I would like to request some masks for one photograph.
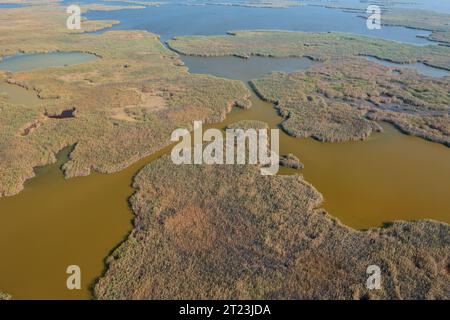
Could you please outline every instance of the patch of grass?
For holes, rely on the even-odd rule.
[[[366,139],[372,132],[382,130],[373,120],[382,120],[391,122],[404,132],[450,146],[449,95],[450,86],[448,78],[436,79],[419,75],[412,71],[403,70],[399,71],[364,61],[360,56],[371,56],[398,63],[408,63],[420,61],[430,65],[446,69],[450,69],[450,47],[440,46],[430,46],[420,47],[384,40],[352,35],[335,33],[273,32],[236,32],[231,35],[207,37],[182,37],[168,42],[170,46],[183,54],[205,56],[215,56],[234,55],[245,57],[256,55],[275,57],[308,57],[323,63],[307,71],[292,74],[274,73],[262,79],[252,81],[252,86],[262,98],[277,104],[281,114],[286,118],[282,125],[286,132],[296,137],[312,137],[321,141],[341,141]]]
[[[448,117],[450,101],[450,84],[447,79],[435,79],[421,76],[409,70],[402,70],[399,74],[392,72],[393,69],[381,67],[375,64],[355,59],[353,60],[343,60],[338,64],[328,62],[304,72],[298,72],[290,74],[274,73],[262,79],[252,81],[252,85],[261,97],[276,104],[285,120],[281,125],[289,134],[299,137],[311,137],[323,141],[340,141],[364,139],[374,131],[380,131],[379,126],[371,120],[391,122],[406,133],[450,146],[450,121]]]
[[[136,216],[134,228],[128,239],[108,258],[108,270],[95,286],[95,297],[99,299],[358,299],[365,297],[372,299],[449,299],[450,276],[445,271],[449,259],[450,225],[430,221],[412,222],[397,222],[389,227],[360,232],[346,227],[319,209],[323,197],[300,176],[262,176],[256,166],[198,165],[176,165],[166,156],[146,166],[136,177],[134,185],[138,190],[130,201]],[[366,267],[372,264],[380,266],[383,277],[381,290],[369,291],[366,287]]]
[[[309,57],[315,60],[322,61],[363,56],[372,56],[385,60],[397,63],[412,63],[421,61],[439,68],[450,70],[450,48],[445,46],[438,46],[432,45],[419,47],[386,40],[341,33],[286,32],[280,31],[271,32],[267,31],[239,31],[223,36],[199,36],[181,37],[167,41],[171,48],[184,54],[202,56],[219,56],[234,55],[243,57],[254,55],[273,57]]]

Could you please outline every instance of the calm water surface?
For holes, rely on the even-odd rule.
[[[95,55],[77,52],[56,52],[52,53],[28,54],[19,54],[12,56],[3,58],[3,59],[0,63],[0,70],[3,70],[12,72],[29,71],[39,69],[45,69],[51,67],[62,67],[70,65],[80,64],[98,59]]]
[[[232,30],[287,30],[294,31],[327,32],[332,31],[353,33],[367,36],[380,38],[418,45],[424,45],[434,43],[422,38],[418,38],[417,34],[426,35],[430,33],[422,30],[416,30],[400,27],[384,27],[380,30],[367,30],[366,21],[355,14],[327,8],[310,6],[293,7],[288,9],[282,8],[249,8],[245,7],[208,5],[204,6],[187,6],[172,4],[166,4],[159,7],[149,7],[137,10],[122,10],[109,12],[99,11],[90,11],[85,16],[91,20],[120,20],[120,24],[113,27],[112,30],[147,30],[160,35],[162,40],[165,41],[176,36],[191,35],[214,35],[223,34]]]

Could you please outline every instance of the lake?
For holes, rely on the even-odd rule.
[[[107,12],[103,11],[90,11],[84,16],[91,20],[119,20],[120,24],[113,26],[110,30],[146,30],[160,35],[162,40],[165,41],[176,36],[191,35],[215,35],[224,34],[229,31],[238,30],[282,30],[316,32],[327,32],[331,31],[352,33],[419,45],[434,44],[426,39],[417,37],[418,34],[427,36],[430,32],[422,30],[416,30],[400,27],[384,27],[380,30],[369,30],[366,26],[366,21],[355,14],[327,8],[312,6],[305,6],[289,8],[249,8],[245,7],[212,5],[200,6],[190,6],[173,4],[169,3],[158,7],[149,7],[137,10],[132,9]]]

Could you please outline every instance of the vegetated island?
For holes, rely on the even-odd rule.
[[[450,146],[450,97],[448,93],[450,89],[449,77],[439,79],[420,75],[413,71],[396,68],[388,68],[368,61],[363,57],[371,56],[384,60],[400,63],[424,62],[429,65],[450,70],[450,48],[442,46],[430,46],[420,47],[383,40],[338,33],[266,32],[235,32],[226,36],[202,37],[179,37],[168,42],[171,48],[183,54],[202,56],[220,56],[233,55],[241,57],[261,56],[276,57],[308,57],[321,63],[303,72],[285,73],[273,73],[261,79],[252,81],[251,84],[261,98],[275,103],[281,114],[286,119],[281,126],[291,135],[298,137],[312,137],[321,141],[344,141],[366,139],[372,132],[382,130],[375,121],[388,121],[404,132]]]
[[[135,177],[134,186],[137,190],[130,201],[136,216],[133,230],[126,241],[115,250],[107,260],[108,270],[95,286],[94,294],[96,299],[446,299],[450,298],[449,250],[450,242],[450,228],[448,224],[431,221],[409,222],[396,222],[382,228],[365,231],[357,231],[344,226],[321,209],[322,196],[300,176],[261,176],[257,166],[197,165],[176,166],[168,155],[148,165]],[[365,272],[370,264],[381,268],[382,281],[381,290],[370,290],[365,286],[369,275]]]
[[[36,93],[43,102],[40,106],[13,105],[3,96],[0,101],[0,173],[0,196],[13,195],[21,190],[25,180],[34,176],[33,168],[55,162],[55,153],[69,145],[75,145],[69,161],[64,165],[65,177],[87,175],[93,171],[108,173],[117,171],[169,144],[170,133],[176,128],[192,126],[193,121],[220,122],[233,105],[248,106],[249,91],[241,82],[202,75],[192,75],[173,52],[163,47],[156,35],[141,31],[116,31],[93,35],[67,30],[65,8],[58,6],[37,6],[6,10],[0,17],[0,58],[18,53],[69,52],[77,51],[94,54],[101,58],[91,62],[64,67],[13,73],[0,72],[0,81],[17,85]],[[82,32],[103,29],[109,22],[87,21],[82,23]],[[70,109],[72,117],[62,117]]]

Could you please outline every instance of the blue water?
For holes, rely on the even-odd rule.
[[[355,14],[327,8],[311,6],[294,7],[286,9],[282,8],[249,8],[245,7],[209,5],[205,6],[190,6],[174,4],[166,4],[159,7],[148,7],[136,10],[132,9],[109,12],[91,11],[85,14],[89,20],[120,20],[120,24],[113,27],[112,30],[146,30],[160,35],[162,40],[165,41],[176,36],[191,35],[219,35],[234,30],[283,30],[317,32],[337,31],[387,39],[410,44],[421,45],[432,44],[428,40],[416,37],[419,34],[428,36],[429,32],[399,27],[384,27],[380,30],[369,30],[366,26],[366,21]]]

